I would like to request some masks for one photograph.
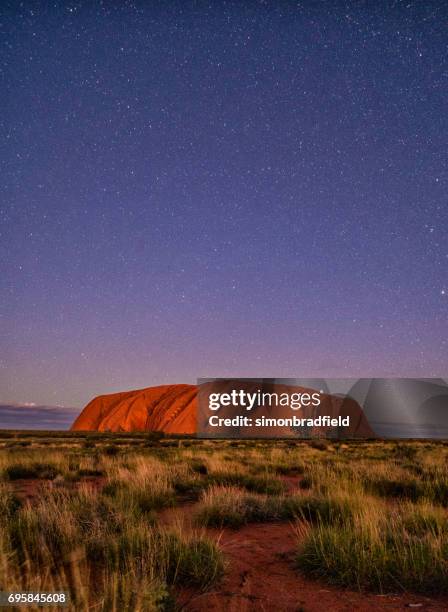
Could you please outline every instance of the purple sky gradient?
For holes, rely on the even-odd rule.
[[[82,406],[95,394],[166,383],[195,382],[197,377],[303,377],[446,376],[448,351],[448,204],[447,139],[448,131],[446,34],[447,2],[280,2],[82,2],[2,3],[2,98],[0,158],[2,350],[0,368],[0,401]]]

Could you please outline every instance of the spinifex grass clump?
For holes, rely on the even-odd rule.
[[[429,502],[424,502],[417,505],[411,504],[402,506],[402,525],[405,531],[412,536],[415,536],[423,538],[427,536],[448,536],[448,514],[443,508],[433,505]]]
[[[175,504],[175,492],[171,483],[172,473],[166,465],[154,459],[143,459],[139,457],[125,466],[117,465],[111,466],[109,479],[102,489],[104,495],[111,497],[121,506],[140,510],[143,514]]]
[[[120,503],[88,487],[79,490],[65,491],[58,489],[46,489],[35,504],[16,504],[8,491],[0,489],[0,507],[3,511],[0,517],[0,584],[16,585],[18,590],[35,585],[41,590],[61,590],[70,591],[73,609],[86,609],[90,605],[101,609],[161,609],[171,601],[170,588],[176,585],[188,585],[203,590],[221,575],[223,568],[222,556],[215,543],[200,533],[188,532],[173,532],[151,525],[143,513],[136,512],[131,503]]]
[[[277,463],[273,464],[273,471],[278,474],[285,476],[297,476],[303,474],[305,470],[305,466],[303,464],[296,461],[292,461],[291,463],[284,461]]]
[[[299,546],[298,567],[315,577],[325,578],[336,585],[385,592],[404,590],[439,594],[448,593],[448,532],[446,528],[446,519],[442,514],[427,507],[412,509],[412,505],[390,514],[380,506],[372,506],[343,523],[325,524],[322,520],[310,531],[304,543]]]
[[[56,466],[51,464],[45,463],[35,462],[30,464],[19,463],[8,465],[4,470],[4,477],[9,480],[28,479],[53,479],[57,476],[59,472]]]
[[[223,563],[222,556],[214,543],[205,537],[199,535],[187,540],[179,533],[163,533],[157,537],[161,538],[160,547],[164,550],[166,562],[165,570],[168,583],[197,586],[202,589],[206,588],[221,576],[223,571]]]
[[[196,515],[196,523],[211,527],[221,527],[226,526],[237,528],[245,524],[253,522],[266,522],[290,520],[296,518],[302,518],[308,521],[313,522],[320,520],[326,523],[337,522],[351,515],[352,510],[348,501],[344,499],[301,496],[303,495],[285,495],[271,496],[247,493],[246,491],[233,487],[225,487],[215,486],[204,492],[201,505]]]
[[[104,496],[110,498],[119,507],[125,508],[132,515],[141,513],[146,514],[171,506],[175,504],[175,497],[173,491],[164,487],[160,491],[157,487],[145,488],[134,487],[131,483],[127,483],[120,481],[112,480],[103,487],[102,492]]]
[[[425,488],[423,484],[415,479],[411,479],[409,478],[401,480],[382,478],[373,478],[366,481],[366,489],[369,491],[382,497],[386,497],[406,499],[416,501],[424,497],[425,493]]]
[[[237,528],[249,522],[260,522],[277,520],[280,506],[276,499],[272,497],[250,494],[236,487],[214,486],[204,492],[201,505],[195,516],[197,524],[209,527],[221,527],[225,526]]]
[[[9,488],[2,483],[0,486],[0,517],[3,517],[3,520],[10,520],[22,506],[22,503],[18,496],[12,492]]]
[[[126,516],[105,497],[98,495],[87,489],[69,492],[57,490],[42,491],[40,497],[35,505],[23,505],[6,523],[4,527],[9,536],[10,546],[20,563],[29,562],[38,566],[46,567],[51,570],[57,568],[75,546],[81,545],[89,539],[120,533],[126,523]]]
[[[409,467],[404,470],[403,466],[395,467],[395,474],[393,466],[387,471],[384,470],[377,474],[374,469],[368,474],[364,475],[363,483],[366,490],[379,496],[386,498],[390,498],[414,501],[425,500],[429,500],[437,504],[448,506],[448,478],[446,469],[437,468],[427,469],[420,467],[420,472],[417,476],[416,472]]]
[[[199,532],[187,535],[175,531],[171,532],[144,525],[126,525],[116,537],[110,533],[101,538],[89,538],[86,546],[87,558],[91,561],[111,571],[125,572],[131,564],[136,571],[138,565],[140,573],[163,578],[167,584],[174,585],[194,586],[204,590],[222,574],[223,568],[222,556],[214,543]]]
[[[255,493],[273,495],[277,495],[285,491],[286,487],[284,483],[276,477],[266,473],[259,475],[255,475],[238,472],[227,472],[213,472],[209,477],[209,481],[218,485],[231,486],[239,487]]]

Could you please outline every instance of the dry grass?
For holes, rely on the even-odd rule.
[[[12,590],[69,591],[72,611],[94,606],[97,610],[172,610],[178,587],[184,585],[197,589],[207,589],[223,572],[223,559],[217,543],[203,532],[182,525],[168,530],[159,523],[159,512],[170,506],[197,499],[194,515],[196,526],[211,527],[229,526],[236,529],[249,522],[298,521],[298,566],[305,572],[351,588],[370,589],[381,592],[404,589],[427,593],[447,593],[448,526],[448,447],[442,443],[303,443],[291,441],[230,441],[167,440],[142,434],[79,436],[26,435],[0,436],[0,584]],[[27,502],[19,492],[24,478],[34,483],[34,496]],[[294,491],[288,493],[285,479],[296,477]]]

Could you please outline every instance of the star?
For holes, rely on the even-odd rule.
[[[249,11],[238,10],[235,3],[208,3],[202,20],[188,3],[173,0],[168,11],[153,10],[152,3],[52,2],[52,11],[30,11],[26,2],[12,2],[1,23],[8,37],[2,48],[0,70],[12,77],[5,82],[6,113],[0,119],[7,132],[1,151],[7,162],[0,183],[0,250],[3,257],[0,293],[12,350],[3,359],[0,393],[50,402],[53,387],[67,404],[82,406],[95,394],[109,391],[113,380],[119,388],[194,381],[201,371],[227,376],[229,365],[243,377],[274,370],[281,375],[333,368],[334,377],[389,370],[403,376],[445,370],[448,346],[439,341],[448,322],[447,231],[446,171],[442,153],[448,130],[442,79],[447,70],[445,24],[448,17],[448,3],[394,2],[393,18],[384,3],[346,3],[350,9],[315,9],[307,2],[252,3]],[[41,355],[52,355],[52,367],[44,366]],[[95,374],[85,368],[92,360]]]

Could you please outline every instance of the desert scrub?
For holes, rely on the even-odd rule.
[[[125,572],[130,565],[143,576],[159,577],[171,585],[194,586],[203,590],[222,575],[223,569],[223,560],[222,555],[215,543],[201,533],[183,534],[159,529],[144,525],[128,525],[115,537],[110,534],[105,537],[89,538],[86,548],[88,560],[111,571]]]
[[[437,536],[448,536],[448,516],[446,512],[443,508],[433,505],[427,501],[417,504],[411,504],[403,505],[400,510],[402,527],[409,535],[423,538],[428,535]]]
[[[0,517],[0,583],[14,586],[16,590],[29,589],[59,590],[70,591],[74,610],[97,606],[101,609],[127,609],[128,602],[134,602],[137,609],[165,609],[173,604],[171,588],[175,585],[187,585],[204,590],[223,573],[223,557],[214,542],[200,533],[169,532],[150,525],[146,517],[129,509],[87,487],[71,492],[47,488],[35,505],[16,506],[9,492],[3,487],[0,491],[0,501],[3,511]],[[94,587],[89,586],[89,576],[95,575]]]
[[[147,515],[167,507],[173,506],[176,502],[174,491],[165,487],[159,488],[155,486],[144,488],[137,487],[131,483],[126,483],[120,480],[111,480],[102,488],[102,495],[107,498],[111,499],[116,506],[124,509],[129,515],[136,516],[140,514]]]
[[[46,567],[53,572],[73,548],[79,534],[74,515],[66,512],[66,506],[59,507],[55,501],[47,499],[33,508],[28,505],[18,510],[12,518],[5,523],[3,527],[7,536],[8,547],[11,551],[17,564],[20,565],[29,563],[34,565],[37,571]]]
[[[220,578],[223,573],[224,566],[222,554],[214,542],[201,534],[194,534],[186,538],[182,533],[171,533],[159,532],[158,538],[161,538],[159,546],[164,552],[166,556],[165,574],[168,583],[194,586],[204,589]]]
[[[371,478],[366,480],[365,484],[366,490],[367,490],[382,497],[387,497],[407,499],[415,501],[424,497],[425,491],[423,484],[415,479],[397,480],[382,478]]]
[[[274,463],[272,466],[273,471],[277,474],[287,476],[285,475],[295,476],[302,475],[305,470],[304,464],[297,461],[291,461],[291,464],[285,461],[283,462]]]
[[[207,527],[224,527],[239,528],[245,524],[253,522],[266,522],[290,520],[296,518],[302,518],[307,521],[314,522],[319,520],[326,523],[340,521],[344,518],[351,516],[352,508],[348,500],[333,498],[316,498],[299,495],[287,495],[271,496],[247,493],[246,491],[233,487],[215,486],[204,492],[201,506],[195,517],[196,523]]]
[[[53,479],[60,473],[56,466],[48,463],[33,462],[28,464],[24,463],[14,463],[6,466],[3,471],[3,477],[8,480],[29,479]]]
[[[75,547],[91,538],[101,538],[108,534],[117,534],[123,529],[126,522],[126,516],[107,499],[94,493],[90,489],[81,490],[74,492],[43,490],[35,506],[26,505],[16,511],[12,517],[4,523],[4,528],[9,537],[9,543],[19,562],[31,561],[38,566],[57,567]]]
[[[209,482],[219,485],[229,486],[233,486],[246,489],[248,491],[261,494],[278,495],[286,490],[286,486],[282,481],[268,473],[260,475],[254,475],[237,472],[226,472],[214,472],[209,475]]]
[[[428,525],[434,521],[426,514],[404,517],[400,515],[388,516],[383,512],[370,508],[369,510],[341,523],[327,524],[320,522],[309,531],[304,543],[300,545],[297,561],[299,568],[315,577],[325,578],[330,582],[338,585],[376,591],[381,593],[400,590],[407,590],[424,593],[436,593],[440,594],[448,592],[448,565],[446,556],[448,551],[448,537],[438,528],[431,530]],[[433,524],[440,526],[438,519]]]
[[[208,467],[206,462],[202,460],[202,461],[198,459],[193,459],[191,463],[191,467],[192,471],[198,474],[204,475],[208,474]]]
[[[3,520],[10,520],[22,506],[22,502],[11,490],[8,486],[3,483],[0,483],[0,517],[3,517]]]
[[[234,528],[238,528],[247,523],[252,521],[256,522],[266,520],[267,512],[267,497],[249,494],[235,487],[221,486],[214,486],[203,493],[201,505],[195,516],[195,523],[208,527],[221,527],[226,526]]]
[[[420,477],[409,478],[405,476],[401,478],[375,477],[374,475],[366,476],[364,483],[365,489],[382,497],[404,499],[414,501],[425,499],[444,506],[448,506],[448,478],[445,471],[440,470],[428,473],[424,471]]]
[[[169,473],[171,485],[178,496],[182,501],[191,500],[197,500],[200,496],[201,492],[208,486],[208,480],[206,476],[208,472],[206,464],[202,461],[192,461],[191,463],[181,462],[172,465]]]
[[[172,482],[172,485],[177,495],[181,501],[193,501],[198,500],[202,492],[208,485],[207,481],[201,479],[197,477],[191,476],[192,477],[174,478]]]
[[[117,463],[108,468],[108,479],[102,490],[104,495],[111,497],[124,506],[137,507],[143,512],[148,512],[173,505],[176,500],[172,480],[174,472],[173,468],[153,458],[136,457],[128,466]]]
[[[112,572],[105,581],[105,589],[99,600],[93,603],[100,610],[117,612],[125,610],[133,610],[155,612],[174,612],[176,609],[176,602],[170,587],[163,581],[156,579],[149,580],[146,576],[137,578],[134,574],[130,583],[130,577],[128,572],[123,574],[116,572]]]

